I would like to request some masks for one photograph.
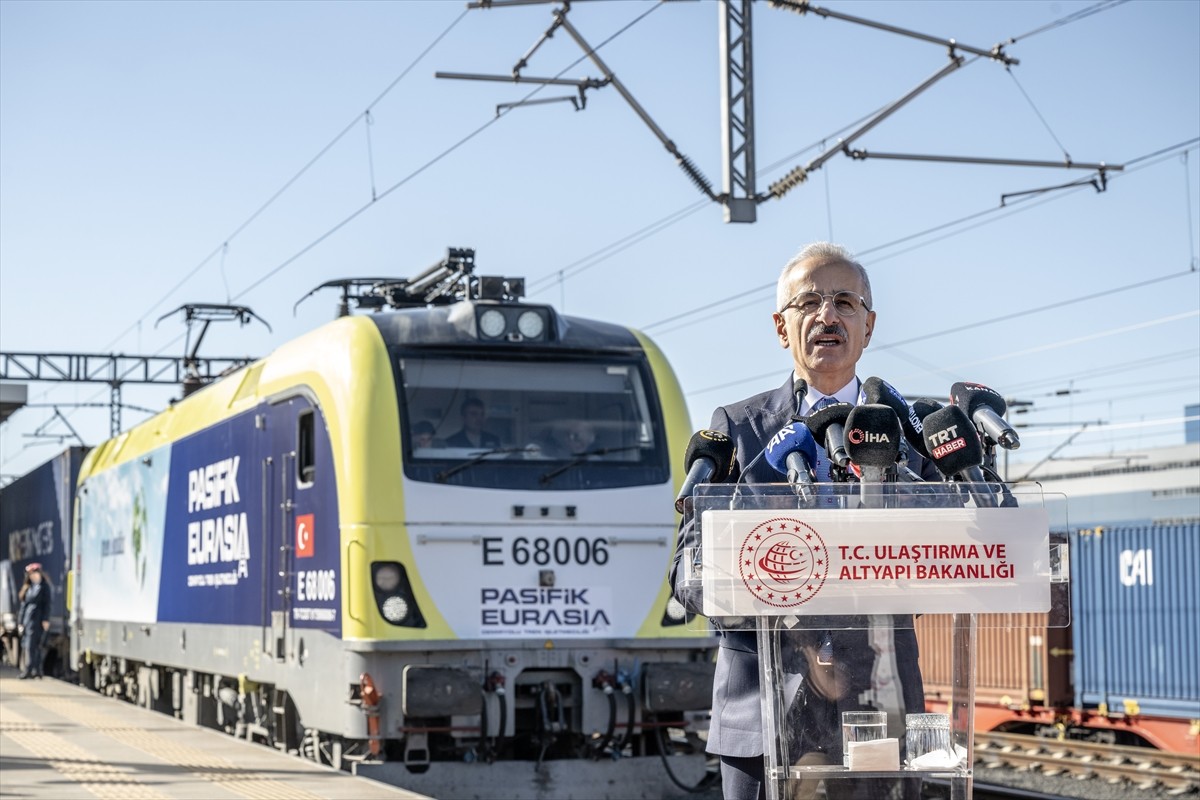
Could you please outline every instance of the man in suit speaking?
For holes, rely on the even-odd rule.
[[[855,366],[873,336],[876,319],[867,271],[843,247],[822,242],[806,246],[783,268],[777,284],[777,303],[772,318],[780,345],[790,352],[794,369],[780,387],[714,410],[710,428],[728,434],[736,445],[737,468],[742,483],[778,483],[784,479],[760,456],[770,438],[796,416],[804,416],[830,402],[861,403],[861,384]],[[787,717],[800,763],[841,763],[840,711],[887,707],[889,715],[924,711],[915,637],[910,616],[883,631],[858,629],[804,632],[810,640],[796,668],[804,675]],[[720,630],[708,751],[720,756],[724,797],[730,800],[765,798],[757,641],[754,630]],[[700,599],[676,584],[684,551],[697,545],[694,521],[690,512],[684,515],[670,579],[677,598],[690,610],[700,612]],[[940,480],[932,465],[914,453],[908,462],[911,469],[929,479]],[[827,789],[831,795],[860,794],[868,788],[836,780]],[[830,481],[828,459],[821,448],[815,469],[817,482]],[[838,680],[827,681],[829,670],[848,669]]]

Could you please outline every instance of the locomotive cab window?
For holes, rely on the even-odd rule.
[[[493,488],[546,490],[614,487],[660,483],[668,479],[667,457],[658,402],[646,364],[634,357],[567,360],[401,356],[398,363],[401,386],[406,476],[416,480]]]
[[[297,455],[296,459],[297,479],[300,484],[311,484],[315,476],[315,430],[314,425],[315,415],[312,409],[300,412],[297,419]]]

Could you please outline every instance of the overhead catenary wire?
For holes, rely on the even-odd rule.
[[[1078,395],[1101,390],[1093,388],[1082,388],[1063,395],[1052,393],[1039,396],[1050,398],[1050,402],[1035,401],[1036,405],[1030,407],[1009,411],[1026,412],[1010,418],[1018,422],[1046,412],[1059,413],[1065,409],[1071,411],[1082,408],[1101,406],[1112,406],[1114,399],[1110,396],[1081,400],[1077,399]],[[1173,376],[1163,379],[1137,380],[1139,390],[1154,386],[1156,397],[1178,394],[1191,390],[1196,391],[1200,386],[1194,377],[1190,382],[1180,383],[1182,376]],[[1123,397],[1124,402],[1136,404],[1141,402],[1139,397]],[[1108,387],[1106,391],[1112,392],[1114,387]],[[1115,387],[1121,390],[1128,387]]]
[[[1129,0],[1102,0],[1102,1],[1038,27],[1030,31],[1006,40],[1005,44],[1010,45],[1023,41],[1050,30],[1064,26],[1116,7]]]
[[[1112,431],[1134,431],[1141,428],[1158,428],[1185,422],[1193,422],[1200,419],[1199,415],[1187,415],[1181,416],[1176,414],[1171,416],[1157,416],[1150,419],[1129,420],[1118,422],[1108,422],[1101,420],[1083,420],[1065,423],[1061,426],[1044,428],[1021,428],[1021,445],[1028,439],[1037,439],[1057,437],[1082,425],[1087,425],[1087,433],[1108,433]]]
[[[380,195],[375,191],[373,165],[373,157],[370,151],[370,133],[369,129],[371,109],[381,101],[461,20],[467,14],[465,10],[418,55],[381,93],[312,159],[230,235],[226,237],[224,242],[191,270],[183,279],[174,286],[130,327],[117,336],[117,341],[142,321],[210,261],[224,247],[247,227],[292,185],[361,120],[367,120],[368,154],[372,162],[372,204],[425,170],[423,166]],[[1098,5],[1067,16],[1021,36],[1010,39],[1010,43],[1091,15],[1124,1],[1099,3]],[[364,206],[264,277],[269,277],[281,270],[361,214],[368,206]],[[661,5],[661,1],[592,50],[596,51]],[[480,131],[476,131],[424,166],[430,166],[471,138]],[[257,286],[257,281],[242,292],[239,297]],[[586,54],[570,65],[569,69],[590,55]],[[524,98],[529,99],[543,87],[539,87]],[[560,273],[559,280],[565,280],[566,274]],[[565,69],[555,77],[561,76]]]
[[[1089,431],[1096,432],[1118,430],[1128,430],[1140,428],[1163,426],[1198,420],[1200,416],[1194,415],[1182,416],[1177,415],[1169,417],[1158,417],[1146,420],[1142,419],[1133,421],[1111,422],[1095,421],[1089,423]],[[1063,432],[1070,430],[1074,424],[1069,423],[1058,427],[1042,428],[1027,431],[1023,430],[1021,434],[1022,442],[1027,438],[1037,438],[1055,436],[1061,436]],[[1082,420],[1075,426],[1083,424]]]
[[[410,173],[378,194],[377,198],[363,205],[295,253],[248,285],[236,295],[235,299],[241,298],[295,262],[372,207],[490,127],[511,111],[512,107],[502,110]],[[558,78],[631,28],[662,5],[664,0],[659,1],[561,70],[553,77]],[[531,98],[544,89],[546,85],[540,85],[524,96],[514,107]]]
[[[1198,267],[1195,246],[1195,236],[1192,223],[1191,183],[1187,149],[1181,155],[1184,177],[1186,205],[1186,225],[1188,233],[1189,251],[1189,261],[1191,270],[1196,271]]]
[[[566,280],[594,267],[634,245],[666,229],[699,211],[709,207],[708,200],[700,200],[681,208],[654,222],[604,246],[581,258],[544,276],[528,281],[527,288],[532,295],[551,285],[562,285]],[[827,140],[855,127],[884,109],[884,105],[851,122],[827,136],[756,170],[755,177],[763,177],[773,170],[785,165],[809,151],[824,145]]]
[[[710,205],[707,200],[700,200],[673,212],[563,267],[547,275],[527,283],[527,292],[533,294],[552,285],[561,284],[564,280],[590,268],[642,241],[702,209],[707,209]]]
[[[1067,163],[1071,163],[1071,157],[1067,149],[1053,130],[1046,119],[1020,82],[1011,68],[1006,66],[1005,70],[1009,75],[1018,89],[1042,124],[1063,153],[1064,158]]]
[[[1056,390],[1032,396],[1035,401],[1038,397],[1053,398],[1059,398],[1102,391],[1128,391],[1128,383],[1121,384],[1073,388],[1069,390]],[[1187,376],[1178,375],[1157,379],[1139,379],[1138,388],[1166,383],[1172,383],[1183,380],[1190,382],[1180,385],[1181,389],[1193,388],[1200,389],[1200,374]],[[1200,349],[1188,352],[1200,353]],[[1037,410],[1041,410],[1045,406],[1039,405]]]
[[[465,10],[415,58],[367,107],[365,111],[357,116],[333,139],[217,247],[189,272],[129,327],[103,348],[108,349],[131,330],[138,328],[142,321],[218,254],[227,249],[228,243],[244,230],[370,112],[465,16]],[[371,202],[361,207],[292,256],[248,286],[231,299],[239,299],[317,246],[386,196],[417,176],[481,132],[508,112],[497,115],[456,143],[381,193],[373,196]],[[659,7],[664,0],[659,1],[592,48],[592,52],[600,49],[627,31]],[[588,57],[590,53],[585,53],[554,76],[559,77]],[[166,344],[156,355],[182,339],[181,335]],[[526,100],[537,94],[543,87],[538,86],[526,96]],[[0,463],[9,463],[15,455]],[[103,392],[93,395],[91,399],[99,397]]]
[[[549,285],[561,285],[567,280],[612,257],[615,253],[601,254],[637,236],[636,243],[668,228],[689,215],[685,211],[696,211],[708,205],[702,201],[696,204],[682,208],[662,219],[672,219],[650,233],[641,234],[658,223],[651,225],[601,248],[593,253],[528,283],[529,291],[534,294]],[[785,166],[812,149],[823,146],[828,140],[856,127],[880,113],[887,106],[883,105],[820,140],[785,156],[755,171],[756,177],[762,178],[776,169]],[[1065,16],[1018,37],[1011,37],[1006,43],[1010,44],[1087,17],[1118,5],[1127,0],[1106,0],[1091,7]],[[966,67],[980,58],[978,56],[967,61]],[[591,258],[596,258],[595,263],[589,263]],[[623,246],[618,252],[628,248]]]
[[[918,341],[993,323],[1047,310],[1076,302],[1081,302],[1125,290],[1184,276],[1190,272],[1181,272],[1146,280],[1123,287],[1117,287],[1077,298],[1065,300],[1059,303],[1027,310],[971,324],[929,334],[898,342],[881,344],[874,347],[876,352],[886,349],[895,348]],[[975,219],[988,213],[993,213],[998,209],[987,209],[951,222],[942,224],[918,233],[909,235],[885,244],[874,247],[862,252],[869,253],[885,249],[899,242],[910,241],[938,230],[942,230],[965,221]],[[1190,147],[1200,140],[1200,136],[1138,157],[1127,162],[1129,164],[1140,164],[1156,157],[1168,154],[1174,155],[1174,151],[1181,147]],[[731,381],[687,393],[692,396],[767,377],[774,374],[773,370],[772,372]],[[732,296],[712,305],[727,305],[729,301],[758,294],[765,288],[774,288],[774,282],[763,287],[758,287]],[[643,238],[656,232],[655,228],[659,223],[672,224],[676,215],[672,214],[644,229],[640,232]],[[704,201],[700,201],[683,210],[693,212],[707,206]],[[156,354],[161,352],[184,337],[180,335],[159,350]],[[694,314],[695,310],[682,314],[670,319],[676,319]],[[626,247],[636,244],[641,238],[626,242]],[[875,260],[876,262],[893,257],[898,254],[891,254]],[[1047,202],[1063,195],[1046,198],[1040,202]],[[752,301],[737,307],[751,304],[758,301]],[[1008,213],[1015,213],[1017,209],[1010,209]],[[1139,170],[1127,170],[1126,174]],[[6,459],[4,463],[7,463],[13,459]],[[1145,164],[1146,168],[1153,164]],[[1030,205],[1040,205],[1039,202]],[[101,393],[92,397],[99,397]],[[643,326],[647,328],[652,326]]]
[[[412,71],[428,53],[450,33],[469,12],[464,10],[395,78],[367,105],[365,110],[357,115],[246,219],[224,238],[222,242],[195,265],[176,283],[147,309],[134,323],[101,348],[106,351],[147,318],[178,290],[218,255],[227,252],[229,244],[254,222],[318,162],[324,156],[365,118],[369,119],[370,112],[377,105]]]
[[[1124,374],[1137,370],[1160,366],[1164,364],[1185,359],[1195,359],[1200,353],[1200,348],[1190,348],[1157,355],[1141,357],[1137,359],[1118,363],[1109,363],[1104,366],[1067,375],[1058,374],[1052,377],[1031,379],[1027,381],[1015,383],[1005,389],[1010,393],[1018,393],[1033,387],[1061,385],[1065,382],[1078,381],[1115,374]]]
[[[1128,371],[1133,368],[1147,367],[1200,354],[1200,349],[1189,349],[1156,356],[1151,356],[1120,364],[1110,364],[1091,372],[1063,375],[1048,379],[1038,379],[1005,387],[1007,393],[1012,394],[1028,388],[1044,385],[1061,385],[1064,381]],[[701,388],[687,393],[689,397],[704,394],[749,382],[778,376],[779,370],[777,368],[770,371]],[[1189,316],[1198,316],[1200,312],[1188,312],[1182,315],[1172,315],[1171,319],[1153,320],[1148,323],[1139,323],[1143,328]],[[976,362],[944,368],[950,370],[975,365]],[[999,360],[1003,358],[1014,357],[1014,353],[988,360]],[[908,375],[897,380],[904,380],[918,375]],[[1045,349],[1053,349],[1048,345],[1040,345]],[[931,338],[942,334],[938,333],[930,334]],[[1104,335],[1111,335],[1114,328]]]
[[[979,366],[1022,356],[1035,354],[1122,334],[1192,318],[1200,317],[1200,308],[1176,314],[1167,315],[1133,324],[1109,328],[1086,335],[1038,345],[997,355],[949,366],[943,369],[949,372],[954,372],[963,368]],[[898,380],[904,380],[912,376],[902,376]]]
[[[1189,275],[1191,271],[1182,271],[1128,284],[1019,311],[997,316],[928,334],[921,335],[897,341],[874,346],[872,349],[877,352],[963,331],[1011,320],[1041,312],[1061,309],[1063,307],[1149,286]]]
[[[1096,5],[1081,11],[1075,12],[1072,14],[1036,29],[1019,37],[1014,37],[1010,39],[1010,43],[1025,39],[1060,26],[1083,18],[1123,3],[1126,0],[1110,0],[1107,2],[1097,3]],[[293,183],[318,159],[326,152],[324,150],[316,156],[313,161],[306,165],[304,169],[299,173],[287,184],[274,196],[262,207],[249,219],[230,236],[222,244],[223,247],[227,245],[229,239],[231,239],[243,230],[247,226],[260,214],[276,199],[278,195],[287,190],[290,186]],[[646,233],[647,229],[643,229],[644,232],[640,234],[642,237],[627,245],[631,247],[638,242],[655,234],[657,232],[653,226],[647,226],[650,230]],[[340,134],[325,148],[332,147],[347,132],[353,128],[353,125],[357,123],[362,117],[360,114],[360,117],[356,118],[347,129]],[[408,70],[405,70],[386,90],[373,102],[377,102],[385,96],[394,86],[397,83],[407,74]],[[202,264],[197,267],[197,271],[212,260],[212,258],[220,251],[219,247],[218,250],[214,250],[214,252],[208,256]],[[443,38],[463,16],[461,15],[447,30],[442,33]],[[666,221],[664,227],[673,224],[679,220],[668,218],[664,218]],[[165,297],[157,303],[146,313],[149,314],[163,302],[167,298]],[[168,295],[168,298],[171,294],[183,284],[181,283],[174,287]],[[178,337],[162,349],[165,349],[183,337]],[[703,201],[697,204],[697,209],[702,208],[706,205]],[[141,321],[146,317],[144,316],[134,325],[140,325]],[[436,44],[442,38],[440,37],[432,44]],[[414,61],[413,65],[410,65],[409,70],[417,63]],[[559,280],[563,279],[561,273],[558,277]],[[189,279],[194,273],[194,271],[188,275]],[[126,331],[120,335],[122,336],[129,331]],[[1189,228],[1189,235],[1191,232]],[[1189,198],[1189,204],[1190,202],[1190,196]],[[432,48],[433,45],[429,46]]]
[[[205,266],[225,247],[252,223],[351,130],[364,118],[369,119],[370,111],[392,91],[427,54],[449,34],[468,13],[469,7],[461,13],[391,82],[369,103],[364,111],[353,119],[324,147],[290,179],[228,236],[220,245],[207,255],[161,297],[128,328],[123,331],[104,348],[110,347],[131,331]],[[1126,0],[1106,0],[1095,5],[1067,15],[1020,36],[1010,38],[1007,43],[1012,44],[1049,30],[1071,23],[1120,4]],[[360,214],[361,209],[335,228],[329,235]],[[301,252],[298,257],[326,238],[327,234]],[[626,27],[594,49],[598,49],[628,28]],[[632,22],[630,26],[651,12],[647,11]],[[372,187],[373,202],[379,198]],[[649,10],[661,5],[661,1]]]
[[[897,252],[889,253],[870,260],[873,265],[953,236],[959,235],[975,228],[1068,196],[1070,192],[1035,200],[1031,197],[1021,199],[1007,207],[990,207],[888,242],[856,252],[858,258],[890,249],[896,245],[911,241],[1001,212],[1006,212],[976,225],[952,231],[945,236],[922,242],[911,248]],[[641,325],[640,330],[654,331],[662,326],[678,321],[683,321],[676,327],[655,332],[660,336],[691,325],[709,321],[714,317],[743,308],[746,304],[730,307],[729,301],[775,291],[777,281],[771,281],[732,296],[704,304],[656,321]],[[1144,162],[1150,157],[1172,154],[1180,148],[1195,149],[1200,136],[1137,158],[1127,163]],[[1126,177],[1159,162],[1143,163],[1136,169],[1128,169],[1120,175],[1114,175],[1113,179]],[[1186,275],[1186,271],[1162,277],[1164,279]],[[698,316],[703,312],[712,312],[706,317]],[[739,380],[725,385],[732,385],[745,381]],[[898,342],[893,347],[900,346]]]
[[[377,199],[377,193],[372,142],[371,129],[373,122],[369,108],[365,113],[364,126],[366,138],[371,195],[372,202]]]

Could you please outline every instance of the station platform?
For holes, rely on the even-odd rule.
[[[53,679],[19,680],[15,669],[0,665],[0,798],[30,798],[50,800],[313,800],[428,800],[427,796],[345,773],[211,730],[191,726],[166,715],[150,711]]]

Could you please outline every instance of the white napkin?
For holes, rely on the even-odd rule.
[[[848,769],[852,771],[894,771],[899,770],[899,741],[896,737],[863,742],[848,742]]]
[[[966,759],[966,749],[955,744],[955,755],[953,756],[946,750],[934,750],[910,761],[910,769],[925,770],[957,767]]]

